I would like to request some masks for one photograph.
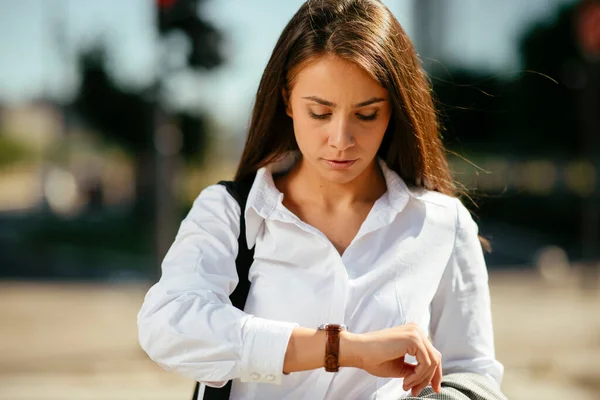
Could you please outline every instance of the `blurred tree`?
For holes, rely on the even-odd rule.
[[[503,151],[498,147],[507,142],[501,137],[507,126],[506,112],[507,108],[505,90],[507,83],[494,76],[488,76],[478,71],[463,69],[442,72],[438,70],[432,77],[432,84],[441,126],[444,134],[444,139],[449,148],[461,153]]]
[[[174,237],[179,217],[179,206],[175,196],[179,159],[181,155],[201,160],[205,147],[207,132],[203,116],[183,110],[170,110],[165,93],[166,81],[180,72],[214,68],[224,62],[220,51],[221,37],[215,28],[199,15],[201,0],[157,0],[155,6],[159,56],[156,80],[144,88],[135,91],[124,89],[117,84],[107,69],[104,46],[93,48],[82,54],[80,61],[82,76],[81,88],[72,106],[88,123],[108,138],[122,144],[134,157],[136,164],[136,201],[134,207],[135,220],[141,232],[153,231],[154,239],[154,276],[160,276],[160,264]],[[173,66],[172,57],[178,49],[172,47],[182,44],[180,40],[172,40],[174,35],[178,39],[183,37],[189,46],[185,62]]]
[[[33,158],[32,151],[22,144],[16,141],[11,139],[5,135],[0,131],[0,167],[4,167],[20,162],[29,158]]]
[[[450,147],[459,145],[470,150],[502,152],[529,157],[534,156],[554,156],[564,158],[575,157],[581,153],[581,137],[577,133],[579,124],[578,91],[585,83],[583,72],[583,58],[579,51],[575,35],[574,22],[577,4],[570,4],[559,9],[554,18],[533,24],[523,35],[520,43],[523,71],[517,78],[505,79],[485,75],[477,71],[463,70],[437,71],[432,80],[442,125]]]
[[[519,130],[523,133],[518,142],[522,148],[533,154],[553,155],[559,157],[577,157],[581,151],[581,137],[577,133],[579,125],[577,91],[582,84],[581,68],[584,62],[578,48],[575,34],[574,21],[577,4],[571,4],[560,9],[554,18],[532,25],[522,36],[520,48],[524,71],[516,83],[513,95],[512,110],[516,117],[515,126],[527,128]]]
[[[582,0],[561,8],[554,19],[537,24],[525,33],[521,42],[521,52],[525,70],[535,72],[551,79],[542,79],[539,75],[523,74],[519,82],[517,96],[515,96],[515,112],[519,117],[519,122],[528,125],[528,130],[521,140],[522,145],[535,154],[543,152],[547,155],[565,159],[583,159],[592,164],[597,172],[600,153],[598,135],[599,118],[598,97],[600,90],[600,63],[588,60],[582,52],[577,23],[584,6],[590,5],[595,0]],[[572,235],[580,239],[581,247],[580,254],[585,258],[591,259],[598,257],[599,213],[598,181],[597,176],[589,194],[580,196],[577,207],[557,209],[546,208],[546,215],[559,212],[572,216]]]
[[[154,109],[151,99],[142,93],[129,92],[118,86],[107,70],[105,48],[99,45],[82,53],[79,61],[82,78],[79,92],[73,103],[73,110],[83,118],[85,122],[106,138],[123,146],[133,156],[136,167],[136,202],[134,209],[135,215],[145,219],[151,215],[153,205],[151,200],[153,187],[150,183],[152,171],[152,155],[151,140],[153,129],[153,118]]]
[[[166,116],[163,89],[165,81],[182,70],[211,69],[221,64],[223,60],[220,50],[222,40],[216,29],[199,15],[200,3],[205,0],[157,0],[156,9],[158,37],[164,51],[159,60],[159,75],[149,86],[136,90],[126,89],[117,84],[107,67],[106,60],[106,46],[97,45],[81,54],[79,62],[82,77],[81,86],[73,105],[75,111],[89,124],[105,137],[122,145],[132,154],[137,165],[136,171],[137,183],[137,201],[133,211],[145,221],[151,221],[155,207],[156,177],[157,154],[155,146],[155,134],[159,125],[170,123],[177,125],[182,136],[183,146],[181,150],[183,156],[201,159],[205,148],[207,133],[203,115],[182,110],[175,110]],[[186,65],[176,68],[170,66],[166,60],[171,51],[170,36],[176,34],[183,35],[190,44]]]
[[[523,34],[520,43],[523,70],[517,77],[507,80],[484,76],[474,71],[451,71],[441,77],[432,77],[433,84],[449,148],[467,154],[477,152],[512,158],[518,161],[537,159],[545,159],[556,162],[559,168],[557,177],[560,181],[553,182],[553,192],[543,197],[522,192],[514,188],[501,196],[479,197],[477,215],[489,222],[495,221],[511,226],[511,233],[518,227],[529,229],[527,237],[543,237],[542,242],[550,241],[566,249],[571,258],[592,257],[597,254],[598,198],[579,196],[567,191],[562,180],[561,162],[584,158],[598,165],[598,134],[583,130],[586,118],[598,118],[598,108],[585,111],[582,101],[583,94],[590,90],[600,94],[600,88],[592,86],[588,65],[579,48],[575,25],[579,3],[575,2],[557,9],[554,16],[532,24]]]

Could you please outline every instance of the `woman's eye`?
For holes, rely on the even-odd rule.
[[[357,114],[356,115],[358,119],[365,121],[372,121],[378,118],[378,112],[376,112],[369,115]],[[314,119],[321,120],[327,119],[328,117],[332,115],[331,113],[327,113],[319,114],[312,112],[309,111],[309,116]]]
[[[309,112],[309,116],[314,119],[321,120],[325,119],[331,115],[331,113],[320,114],[312,113],[314,112]]]
[[[375,112],[375,113],[368,115],[356,114],[357,118],[364,121],[372,121],[376,119],[377,119],[378,113],[379,112]]]

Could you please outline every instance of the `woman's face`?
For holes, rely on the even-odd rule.
[[[300,150],[303,156],[303,166],[312,167],[325,179],[338,183],[346,183],[352,181],[373,164],[390,119],[391,109],[387,90],[355,64],[335,56],[327,55],[318,58],[308,64],[297,73],[293,82],[286,111],[293,120],[295,136]]]

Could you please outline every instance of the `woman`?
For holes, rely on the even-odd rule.
[[[221,185],[212,185],[200,193],[163,262],[161,280],[149,290],[138,318],[140,345],[162,367],[216,388],[233,379],[231,399],[395,399],[417,394],[429,384],[439,393],[442,373],[471,372],[487,378],[491,384],[500,384],[504,367],[495,359],[487,272],[475,222],[456,196],[441,142],[428,83],[409,38],[387,8],[377,0],[308,0],[288,23],[274,49],[259,85],[246,146],[235,178],[236,182],[253,181],[244,210]],[[244,311],[232,307],[228,297],[241,279],[234,268],[240,234],[256,252],[248,275],[251,285]],[[240,228],[241,212],[246,224],[243,233]]]

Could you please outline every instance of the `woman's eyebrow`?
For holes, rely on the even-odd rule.
[[[302,97],[303,99],[310,100],[319,104],[326,106],[335,108],[337,105],[334,103],[330,101],[325,100],[316,96],[309,96],[305,97]]]
[[[338,105],[330,101],[320,98],[316,96],[308,96],[306,97],[302,97],[302,99],[310,100],[322,105],[334,108]],[[352,106],[352,108],[358,108],[385,101],[385,98],[374,97],[359,103]]]
[[[367,106],[373,104],[381,102],[384,102],[385,100],[384,98],[374,97],[370,99],[359,103],[353,106],[353,108],[358,108]]]

